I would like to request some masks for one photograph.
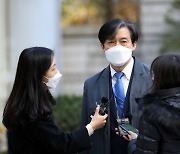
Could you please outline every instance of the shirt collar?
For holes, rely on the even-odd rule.
[[[130,62],[128,64],[122,71],[127,79],[130,80],[131,75],[134,63],[134,58],[131,58]],[[117,73],[112,67],[110,64],[111,77],[113,78],[115,73]]]

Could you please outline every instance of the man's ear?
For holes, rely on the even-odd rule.
[[[136,48],[136,43],[137,42],[133,43],[132,51],[134,51]]]

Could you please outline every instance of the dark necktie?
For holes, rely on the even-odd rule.
[[[119,73],[115,73],[116,81],[116,82],[113,89],[115,97],[117,109],[119,118],[122,118],[123,113],[123,109],[125,97],[124,89],[123,84],[121,79],[124,74],[123,72],[117,72]]]

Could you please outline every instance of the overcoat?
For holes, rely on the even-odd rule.
[[[52,117],[48,118],[39,118],[36,120],[32,122],[28,122],[27,124],[23,125],[19,125],[16,129],[10,130],[8,130],[8,153],[11,154],[70,154],[83,150],[87,148],[90,148],[90,140],[87,129],[85,127],[75,132],[71,133],[65,133],[59,130],[56,126]]]
[[[149,153],[157,154],[180,154],[180,88],[171,88],[173,89],[168,89],[162,90],[154,94],[150,94],[148,95],[144,98],[140,100],[139,101],[139,105],[142,110],[143,110],[142,115],[140,119],[140,128],[138,137],[137,141],[137,145],[136,154],[151,154]]]
[[[103,70],[102,71],[86,80],[84,84],[84,90],[82,108],[81,122],[81,126],[83,127],[91,121],[90,117],[91,115],[94,111],[96,107],[96,102],[99,98],[106,97],[110,100],[111,99],[110,92],[111,90],[112,92],[110,69],[110,65]],[[130,91],[130,115],[132,118],[131,124],[138,129],[139,125],[139,113],[138,106],[135,100],[135,98],[137,98],[142,97],[145,92],[151,87],[152,83],[148,66],[142,63],[136,58],[134,58],[134,66],[132,83]],[[90,150],[85,150],[87,151],[82,152],[82,154],[110,154],[110,119],[109,117],[107,120],[106,126],[102,129],[97,130],[92,136],[91,139],[92,146]],[[112,113],[108,112],[108,118]]]

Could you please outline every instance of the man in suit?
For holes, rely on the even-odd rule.
[[[131,125],[138,129],[139,121],[139,116],[138,105],[135,100],[137,98],[142,97],[145,92],[150,88],[152,83],[148,67],[137,59],[132,54],[136,48],[136,43],[138,39],[138,34],[135,25],[131,23],[125,21],[121,19],[114,19],[107,22],[100,28],[98,36],[101,44],[102,49],[105,53],[106,58],[109,62],[111,64],[100,72],[86,80],[84,84],[84,88],[82,108],[82,112],[81,125],[82,127],[89,123],[91,115],[95,109],[97,100],[103,97],[107,97],[110,101],[108,108],[108,117],[106,125],[104,128],[97,131],[93,134],[91,138],[92,146],[90,150],[82,152],[84,154],[127,154],[127,149],[128,141],[123,139],[123,137],[117,135],[115,130],[118,126],[117,118],[121,118],[129,118]],[[123,72],[123,75],[121,79],[123,86],[125,98],[121,109],[121,113],[120,117],[119,116],[119,108],[117,108],[117,100],[115,96],[114,87],[117,80],[115,76],[116,72]]]

